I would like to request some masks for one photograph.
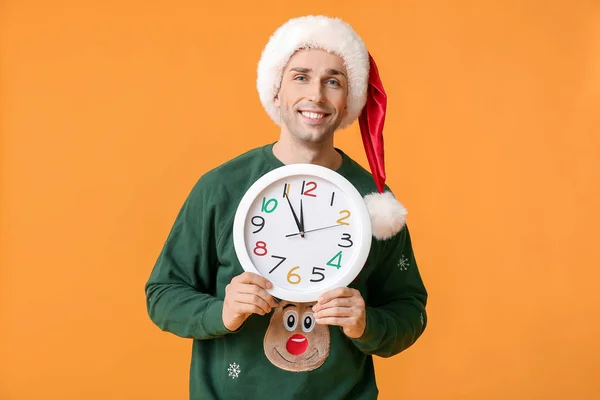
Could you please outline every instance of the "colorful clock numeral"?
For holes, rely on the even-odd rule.
[[[266,243],[263,241],[257,241],[256,246],[254,249],[254,254],[256,254],[258,256],[265,256],[268,252],[267,248],[266,247]]]
[[[345,216],[337,220],[337,221],[338,224],[349,225],[347,226],[351,225],[347,222],[343,222],[351,216],[351,214],[349,210],[343,210],[339,213],[340,215],[345,214]]]
[[[299,284],[301,281],[301,276],[292,272],[299,268],[299,266],[295,266],[297,267],[294,267],[288,272],[287,277],[287,281],[291,284]],[[294,281],[292,281],[292,278],[294,278]]]
[[[341,239],[342,241],[346,241],[349,243],[348,245],[338,244],[339,247],[348,248],[353,246],[353,242],[351,239],[351,235],[347,233],[344,233]]]
[[[262,206],[261,210],[262,212],[271,213],[277,208],[278,204],[277,200],[275,199],[271,199],[267,201],[265,196],[265,198],[263,198]]]
[[[317,188],[317,183],[313,181],[308,182],[304,181],[303,182],[301,194],[306,196],[315,197],[316,197],[316,194],[311,193]]]
[[[319,279],[310,279],[310,282],[319,282],[324,280],[325,279],[325,275],[321,272],[318,271],[325,271],[325,268],[315,267],[313,267],[312,275],[319,275],[322,277]]]
[[[259,216],[254,216],[251,220],[252,225],[253,225],[260,228],[259,229],[251,233],[255,234],[259,232],[263,229],[265,224],[265,220],[263,217]],[[255,220],[258,220],[259,222],[260,223],[256,223]]]
[[[329,266],[336,267],[337,269],[341,268],[342,256],[342,251],[339,251],[334,257],[327,262],[328,267]]]
[[[268,272],[271,273],[285,261],[286,259],[285,257],[275,256],[277,255],[273,255],[270,257],[280,259],[279,263],[277,263],[277,265]]]

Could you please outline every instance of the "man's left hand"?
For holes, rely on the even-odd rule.
[[[343,287],[330,290],[319,297],[318,301],[312,308],[315,313],[316,323],[324,325],[334,325],[342,327],[345,334],[350,338],[356,339],[362,336],[366,327],[366,316],[365,303],[359,291],[351,288]]]

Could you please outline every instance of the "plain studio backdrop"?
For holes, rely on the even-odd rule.
[[[279,131],[261,107],[255,87],[257,62],[271,32],[288,18],[308,14],[339,16],[353,25],[377,60],[389,101],[385,132],[388,182],[406,208],[418,263],[430,294],[428,330],[414,346],[393,359],[375,359],[381,399],[600,399],[599,361],[600,314],[599,197],[600,167],[600,1],[330,1],[321,3],[222,1],[50,1],[4,1],[0,7],[0,212],[0,399],[78,399],[187,399],[191,341],[161,331],[148,320],[143,287],[179,209],[195,181],[209,169],[249,149],[277,140]],[[336,145],[367,167],[357,124],[338,134]]]

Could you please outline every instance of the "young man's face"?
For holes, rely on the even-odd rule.
[[[280,110],[283,131],[291,134],[294,138],[303,142],[318,143],[330,138],[338,127],[346,113],[346,104],[348,92],[347,72],[342,59],[338,56],[319,49],[304,49],[296,52],[291,58],[283,72],[281,86],[274,104]]]

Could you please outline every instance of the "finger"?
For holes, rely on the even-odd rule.
[[[253,314],[264,315],[268,313],[264,311],[264,310],[256,305],[247,303],[235,302],[234,305],[234,311],[238,314]]]
[[[336,298],[343,297],[351,297],[355,295],[355,291],[357,293],[359,292],[353,289],[346,287],[340,287],[328,291],[322,294],[318,299],[318,304],[325,304],[330,301]]]
[[[331,317],[348,317],[357,316],[360,312],[350,307],[332,307],[322,310],[318,311],[315,315],[315,319],[321,319]]]
[[[313,307],[313,311],[320,311],[328,308],[335,307],[349,307],[353,305],[355,301],[353,297],[338,297],[340,298],[335,298],[331,300],[324,304],[317,303]]]
[[[345,327],[349,327],[353,325],[354,319],[347,317],[327,317],[325,318],[315,319],[315,322],[320,325],[331,325]]]
[[[258,295],[254,294],[239,293],[232,299],[234,302],[253,305],[258,307],[266,313],[270,312],[272,308],[270,304]]]
[[[256,285],[264,289],[269,289],[273,287],[271,282],[267,279],[255,273],[249,272],[245,272],[231,280],[239,283],[252,284]]]
[[[238,293],[250,294],[258,296],[262,299],[272,307],[278,306],[278,303],[273,296],[269,294],[266,290],[254,284],[237,284],[234,290]]]

